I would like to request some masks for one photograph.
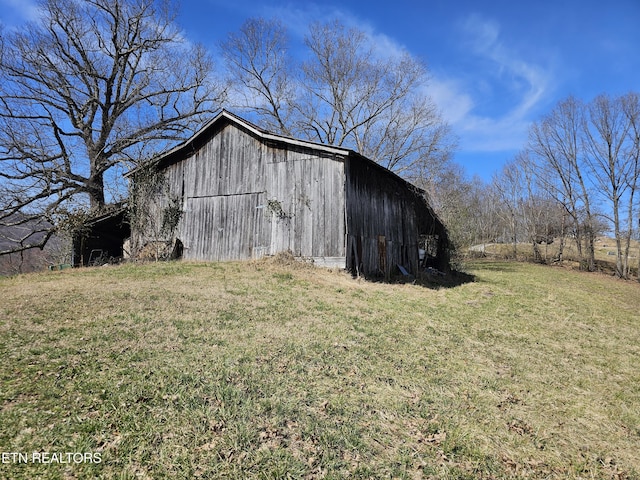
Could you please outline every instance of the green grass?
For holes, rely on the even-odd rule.
[[[640,285],[599,275],[518,263],[478,262],[469,266],[477,281],[450,288],[430,289],[415,285],[389,285],[355,281],[345,274],[302,266],[259,262],[214,264],[166,263],[51,272],[0,279],[0,452],[92,452],[101,454],[101,462],[72,464],[0,463],[0,478],[452,478],[640,478]]]
[[[594,246],[594,254],[597,270],[603,273],[614,274],[616,266],[616,257],[617,249],[615,239],[606,237],[597,237]],[[489,243],[484,246],[484,255],[497,259],[514,259],[513,245],[508,243]],[[566,238],[563,253],[563,266],[570,268],[579,269],[580,264],[578,252],[574,239]],[[538,246],[543,262],[548,264],[553,263],[558,253],[560,241],[557,237],[551,245],[542,244]],[[638,254],[640,250],[640,245],[638,241],[632,240],[630,245],[629,260],[631,276],[637,279],[638,265]],[[533,261],[533,249],[531,243],[517,243],[516,248],[516,258],[521,261]],[[468,253],[476,257],[481,254],[477,251]],[[585,249],[583,255],[587,254]]]

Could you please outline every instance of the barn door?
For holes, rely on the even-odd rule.
[[[185,258],[200,260],[211,260],[216,261],[248,259],[263,254],[260,248],[266,245],[264,237],[264,219],[263,210],[259,208],[264,202],[264,193],[248,193],[244,194],[188,198],[184,226],[184,236]]]

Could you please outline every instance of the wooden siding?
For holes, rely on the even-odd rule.
[[[344,197],[344,160],[320,156],[298,155],[288,152],[289,159],[285,162],[274,162],[267,166],[267,185],[268,201],[278,203],[282,209],[281,213],[266,205],[271,214],[271,254],[290,249],[295,256],[313,258],[321,261],[326,257],[345,257]]]
[[[227,124],[190,157],[183,161],[185,170],[184,174],[185,196],[189,198],[198,197],[207,197],[258,193],[265,190],[264,166],[261,143],[235,126]]]
[[[183,243],[183,257],[187,259],[216,261],[255,258],[288,250],[300,257],[312,258],[320,264],[345,266],[344,160],[341,156],[282,142],[264,141],[234,123],[226,123],[213,130],[211,135],[177,161],[161,166],[168,190],[163,195],[180,199],[183,212],[174,236]],[[159,221],[168,201],[157,197],[154,208]]]
[[[212,260],[216,261],[253,258],[261,256],[260,246],[263,211],[261,207],[264,201],[264,193],[253,193],[234,195],[190,198],[186,200],[185,220],[181,229],[185,257],[194,260]]]
[[[437,221],[428,208],[425,200],[418,191],[402,180],[361,157],[353,156],[346,163],[347,268],[355,272],[368,276],[379,276],[388,279],[398,271],[398,264],[416,276],[419,268],[418,242],[421,235],[431,233]]]

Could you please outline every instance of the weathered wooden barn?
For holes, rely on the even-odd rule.
[[[426,201],[424,192],[383,167],[351,150],[272,134],[229,112],[222,111],[190,139],[159,156],[152,162],[129,173],[132,184],[133,217],[131,226],[133,251],[150,250],[187,259],[215,261],[258,258],[286,251],[324,266],[338,266],[368,277],[382,277],[387,279],[403,270],[414,275],[428,263],[443,271],[449,267],[447,230]],[[168,249],[157,245],[172,245]]]

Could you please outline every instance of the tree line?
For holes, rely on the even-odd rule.
[[[640,172],[640,100],[636,92],[616,97],[602,94],[586,104],[572,97],[560,102],[549,115],[532,127],[528,148],[531,159],[531,168],[535,173],[541,188],[564,208],[572,226],[581,257],[590,271],[595,267],[594,244],[599,224],[604,223],[611,228],[616,242],[616,275],[628,279],[630,272],[630,245],[638,215],[638,193]]]
[[[614,97],[604,93],[587,102],[571,97],[561,100],[550,112],[530,125],[528,141],[521,151],[497,173],[489,183],[466,181],[463,197],[442,211],[460,245],[496,241],[513,245],[513,256],[517,254],[517,244],[524,242],[531,244],[534,261],[544,261],[539,245],[555,240],[558,244],[554,258],[546,260],[562,263],[567,239],[575,245],[581,268],[590,271],[596,270],[595,243],[599,235],[612,234],[615,242],[615,274],[621,278],[630,278],[631,270],[631,242],[638,231],[636,227],[640,214],[639,182],[640,176],[640,97],[636,92]],[[439,192],[446,195],[447,185]]]

